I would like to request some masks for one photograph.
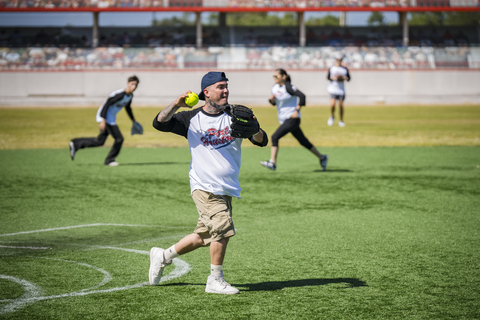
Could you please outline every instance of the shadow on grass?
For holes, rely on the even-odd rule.
[[[121,162],[119,166],[136,166],[155,165],[173,165],[182,164],[182,165],[186,164],[190,164],[190,162],[155,162],[135,163],[125,163]],[[101,166],[106,166],[106,165],[99,163],[90,163],[86,164],[77,164],[75,165],[82,166],[98,166],[103,165]]]
[[[122,163],[119,165],[124,166],[135,166],[152,165],[168,165],[185,164],[190,164],[190,162],[150,162],[146,163]]]
[[[243,289],[240,291],[271,291],[280,290],[285,288],[296,287],[319,286],[331,284],[345,284],[345,287],[340,288],[342,289],[367,286],[366,282],[353,278],[336,278],[332,279],[305,279],[285,281],[281,281],[263,282],[251,284],[238,284],[232,285],[238,287],[248,287],[248,289]]]
[[[238,289],[241,291],[273,291],[280,290],[286,288],[297,287],[320,286],[331,284],[344,284],[344,287],[340,287],[337,289],[345,289],[359,287],[364,287],[368,286],[365,282],[359,279],[353,278],[335,278],[331,279],[307,279],[284,281],[277,281],[265,282],[246,284],[231,284],[235,287],[240,288],[248,287],[248,289]],[[198,285],[205,286],[205,284],[177,283],[170,284],[166,284],[163,286],[177,286]]]
[[[334,172],[353,172],[352,170],[346,169],[328,169],[325,171],[324,171],[320,169],[316,170],[313,171],[315,172],[329,173]]]

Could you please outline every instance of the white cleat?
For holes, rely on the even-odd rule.
[[[334,123],[334,117],[333,116],[329,117],[329,118],[327,122],[327,125],[330,126],[332,126]]]
[[[164,249],[155,247],[153,247],[150,251],[150,262],[149,277],[149,281],[150,285],[155,286],[160,282],[163,272],[164,268],[172,262],[166,263],[164,259]]]
[[[112,162],[111,162],[107,165],[110,166],[119,166],[119,163],[114,161]]]
[[[225,281],[222,277],[216,278],[215,276],[211,275],[207,278],[207,283],[206,287],[205,292],[209,293],[226,294],[238,294],[239,290],[233,287]]]
[[[340,120],[338,124],[340,127],[344,127],[347,125],[342,121]]]

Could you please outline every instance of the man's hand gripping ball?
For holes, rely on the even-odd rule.
[[[231,122],[232,120],[230,136],[237,138],[249,138],[260,131],[260,126],[258,122],[251,109],[245,106],[241,105],[227,105],[224,110],[227,114],[231,116]]]
[[[196,105],[199,101],[199,98],[197,94],[193,92],[190,92],[185,99],[185,103],[189,106],[192,107]]]

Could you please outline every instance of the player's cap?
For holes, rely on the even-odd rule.
[[[201,83],[201,91],[198,95],[198,96],[200,100],[205,100],[205,96],[203,92],[204,89],[209,86],[218,82],[223,81],[228,81],[224,72],[215,72],[211,71],[209,72],[203,76]]]
[[[334,58],[337,60],[341,60],[345,57],[344,56],[342,53],[338,52],[336,54],[335,52]]]

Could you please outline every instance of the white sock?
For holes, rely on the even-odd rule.
[[[166,262],[169,263],[170,263],[172,259],[178,257],[179,255],[176,250],[174,245],[172,245],[172,246],[164,251],[164,257]]]
[[[217,278],[221,277],[221,278],[225,277],[223,275],[223,266],[221,265],[215,265],[211,264],[211,275],[215,276]]]

